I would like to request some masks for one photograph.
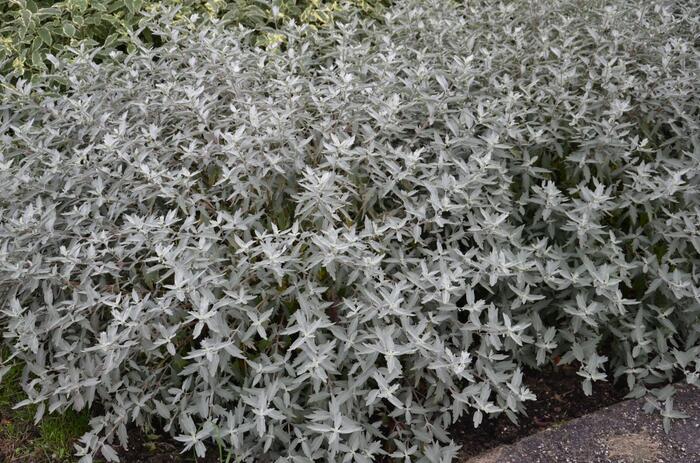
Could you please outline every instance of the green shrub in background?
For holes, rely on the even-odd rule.
[[[147,15],[175,5],[181,7],[181,17],[187,17],[192,14],[205,15],[262,30],[258,41],[263,45],[280,39],[279,35],[269,32],[269,28],[289,18],[315,25],[325,24],[333,19],[334,15],[343,10],[344,5],[337,1],[321,0],[260,1],[252,0],[172,0],[160,1],[138,0],[68,0],[59,2],[48,0],[7,0],[0,3],[0,72],[21,76],[35,75],[46,70],[49,63],[46,58],[47,53],[59,56],[69,47],[75,47],[82,43],[89,46],[104,45],[106,53],[114,49],[132,52],[133,46],[130,34]],[[351,0],[346,6],[354,6],[369,14],[376,15],[388,0]],[[147,43],[155,43],[147,29],[141,38]]]

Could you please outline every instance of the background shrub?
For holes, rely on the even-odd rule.
[[[449,461],[457,451],[445,429],[466,412],[477,426],[487,414],[505,413],[514,420],[534,397],[522,383],[522,367],[575,362],[587,394],[599,380],[624,380],[635,397],[651,391],[649,405],[674,418],[672,387],[657,388],[676,379],[698,385],[700,232],[697,51],[698,11],[687,2],[471,2],[467,5],[407,0],[390,8],[381,23],[358,17],[308,35],[308,26],[280,28],[284,44],[256,48],[249,28],[225,29],[205,20],[192,32],[171,17],[149,25],[165,45],[154,50],[139,45],[122,61],[93,62],[91,49],[56,67],[68,90],[58,95],[48,86],[6,82],[0,110],[0,280],[8,293],[0,324],[10,354],[2,363],[25,362],[21,384],[38,414],[101,405],[78,449],[85,462],[97,451],[114,460],[113,441],[126,443],[126,425],[163,426],[188,448],[203,454],[205,441],[220,440],[233,450],[233,461],[372,461],[384,456],[411,461]]]
[[[0,71],[21,76],[33,75],[37,77],[51,65],[46,54],[63,55],[67,48],[78,47],[81,43],[91,47],[101,45],[106,53],[116,49],[130,52],[134,50],[132,34],[141,25],[147,26],[151,15],[175,6],[180,8],[179,18],[183,19],[195,14],[256,28],[258,32],[258,42],[264,45],[281,38],[272,31],[277,24],[292,19],[314,25],[326,24],[349,6],[357,8],[367,14],[377,15],[386,2],[382,0],[353,0],[344,3],[333,0],[293,0],[279,1],[251,0],[72,0],[59,1],[49,0],[5,0],[0,5]],[[146,27],[141,29],[140,40],[147,44],[159,45],[157,37],[153,37],[150,30]]]

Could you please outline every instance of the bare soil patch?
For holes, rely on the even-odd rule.
[[[622,461],[625,463],[648,463],[658,461],[661,451],[661,444],[655,439],[645,432],[640,433],[626,434],[613,436],[603,440],[602,445],[608,448],[608,456],[613,459]]]

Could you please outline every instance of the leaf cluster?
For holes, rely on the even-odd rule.
[[[99,455],[113,461],[115,445],[127,445],[127,424],[164,428],[200,456],[212,440],[232,448],[232,461],[450,461],[458,452],[446,429],[467,413],[477,427],[487,415],[504,414],[516,421],[535,397],[522,382],[522,371],[558,362],[575,364],[587,394],[598,381],[624,380],[632,396],[646,395],[667,421],[681,415],[673,409],[673,387],[656,387],[679,379],[698,386],[700,371],[700,163],[698,57],[699,10],[688,2],[614,1],[466,2],[400,0],[378,21],[355,14],[320,30],[289,22],[279,27],[285,43],[258,47],[252,29],[202,20],[194,28],[177,21],[173,11],[148,25],[165,45],[155,49],[136,40],[133,54],[95,63],[96,49],[85,47],[71,60],[57,59],[55,74],[67,87],[60,94],[49,84],[5,81],[0,104],[0,282],[6,290],[0,321],[3,342],[11,352],[0,364],[25,363],[21,384],[39,419],[45,413],[101,406],[77,450],[84,463]]]

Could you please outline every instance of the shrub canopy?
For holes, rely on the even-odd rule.
[[[677,378],[698,385],[700,314],[700,161],[698,86],[698,7],[689,2],[616,1],[466,2],[405,0],[390,8],[381,22],[357,17],[309,35],[307,26],[284,26],[284,45],[256,48],[249,29],[229,29],[205,20],[192,31],[166,18],[150,26],[166,45],[154,50],[137,44],[134,54],[96,64],[87,48],[74,61],[57,62],[54,76],[67,90],[56,94],[51,84],[6,83],[0,106],[0,280],[7,292],[0,328],[12,355],[3,362],[24,361],[23,389],[41,413],[101,405],[77,451],[86,463],[96,451],[113,461],[113,442],[126,444],[126,425],[163,426],[200,455],[206,441],[219,440],[233,450],[233,461],[374,461],[383,456],[405,461],[447,462],[458,452],[446,429],[467,412],[477,426],[486,415],[505,413],[514,420],[535,397],[522,382],[523,368],[574,362],[589,394],[597,381],[621,379],[635,397],[653,389],[649,404],[673,419],[672,387],[654,388]]]

